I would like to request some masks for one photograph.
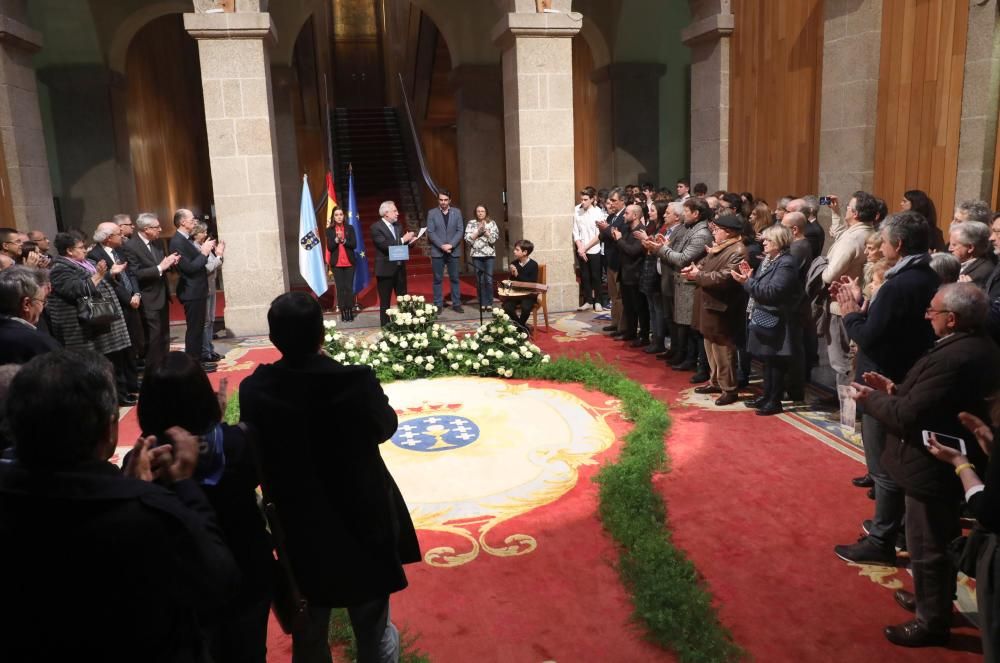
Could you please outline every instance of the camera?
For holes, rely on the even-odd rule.
[[[821,196],[819,199],[819,204],[822,206],[829,206],[833,199],[829,196]]]

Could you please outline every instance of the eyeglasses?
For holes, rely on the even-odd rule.
[[[133,226],[134,224],[130,222],[126,223],[122,223],[118,224],[120,226]]]
[[[925,311],[925,313],[935,314],[948,313],[952,313],[952,311],[944,309],[933,309],[932,307],[928,307]]]

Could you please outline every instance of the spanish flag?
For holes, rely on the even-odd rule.
[[[334,211],[338,206],[332,174],[329,171],[326,176],[327,196],[327,212],[326,217],[327,225],[329,226]]]

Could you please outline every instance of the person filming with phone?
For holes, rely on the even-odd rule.
[[[883,423],[887,431],[886,446],[881,458],[882,467],[904,491],[906,541],[914,577],[915,595],[898,589],[894,597],[898,604],[915,612],[914,620],[884,628],[884,636],[892,643],[907,647],[939,646],[948,643],[952,618],[952,601],[956,587],[956,569],[947,552],[948,544],[960,534],[961,503],[964,495],[962,480],[946,464],[939,462],[924,443],[925,431],[964,439],[968,435],[958,417],[962,411],[981,419],[989,417],[987,397],[995,393],[1000,383],[1000,350],[983,331],[989,302],[983,290],[970,283],[955,283],[940,287],[924,313],[938,340],[913,366],[899,385],[880,373],[868,372],[863,375],[865,384],[852,383],[852,396],[865,407],[865,412]],[[975,467],[985,467],[987,458],[978,444],[966,442],[969,461]]]

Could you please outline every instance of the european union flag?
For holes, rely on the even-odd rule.
[[[317,229],[315,215],[307,180],[304,175],[300,213],[299,250],[298,253],[300,274],[317,296],[323,295],[328,288],[325,266],[321,244],[317,234]]]
[[[360,293],[368,284],[370,279],[364,239],[357,206],[354,184],[353,168],[349,172],[349,180],[347,214],[348,223],[353,227],[357,241],[355,251],[355,257],[354,294]]]

